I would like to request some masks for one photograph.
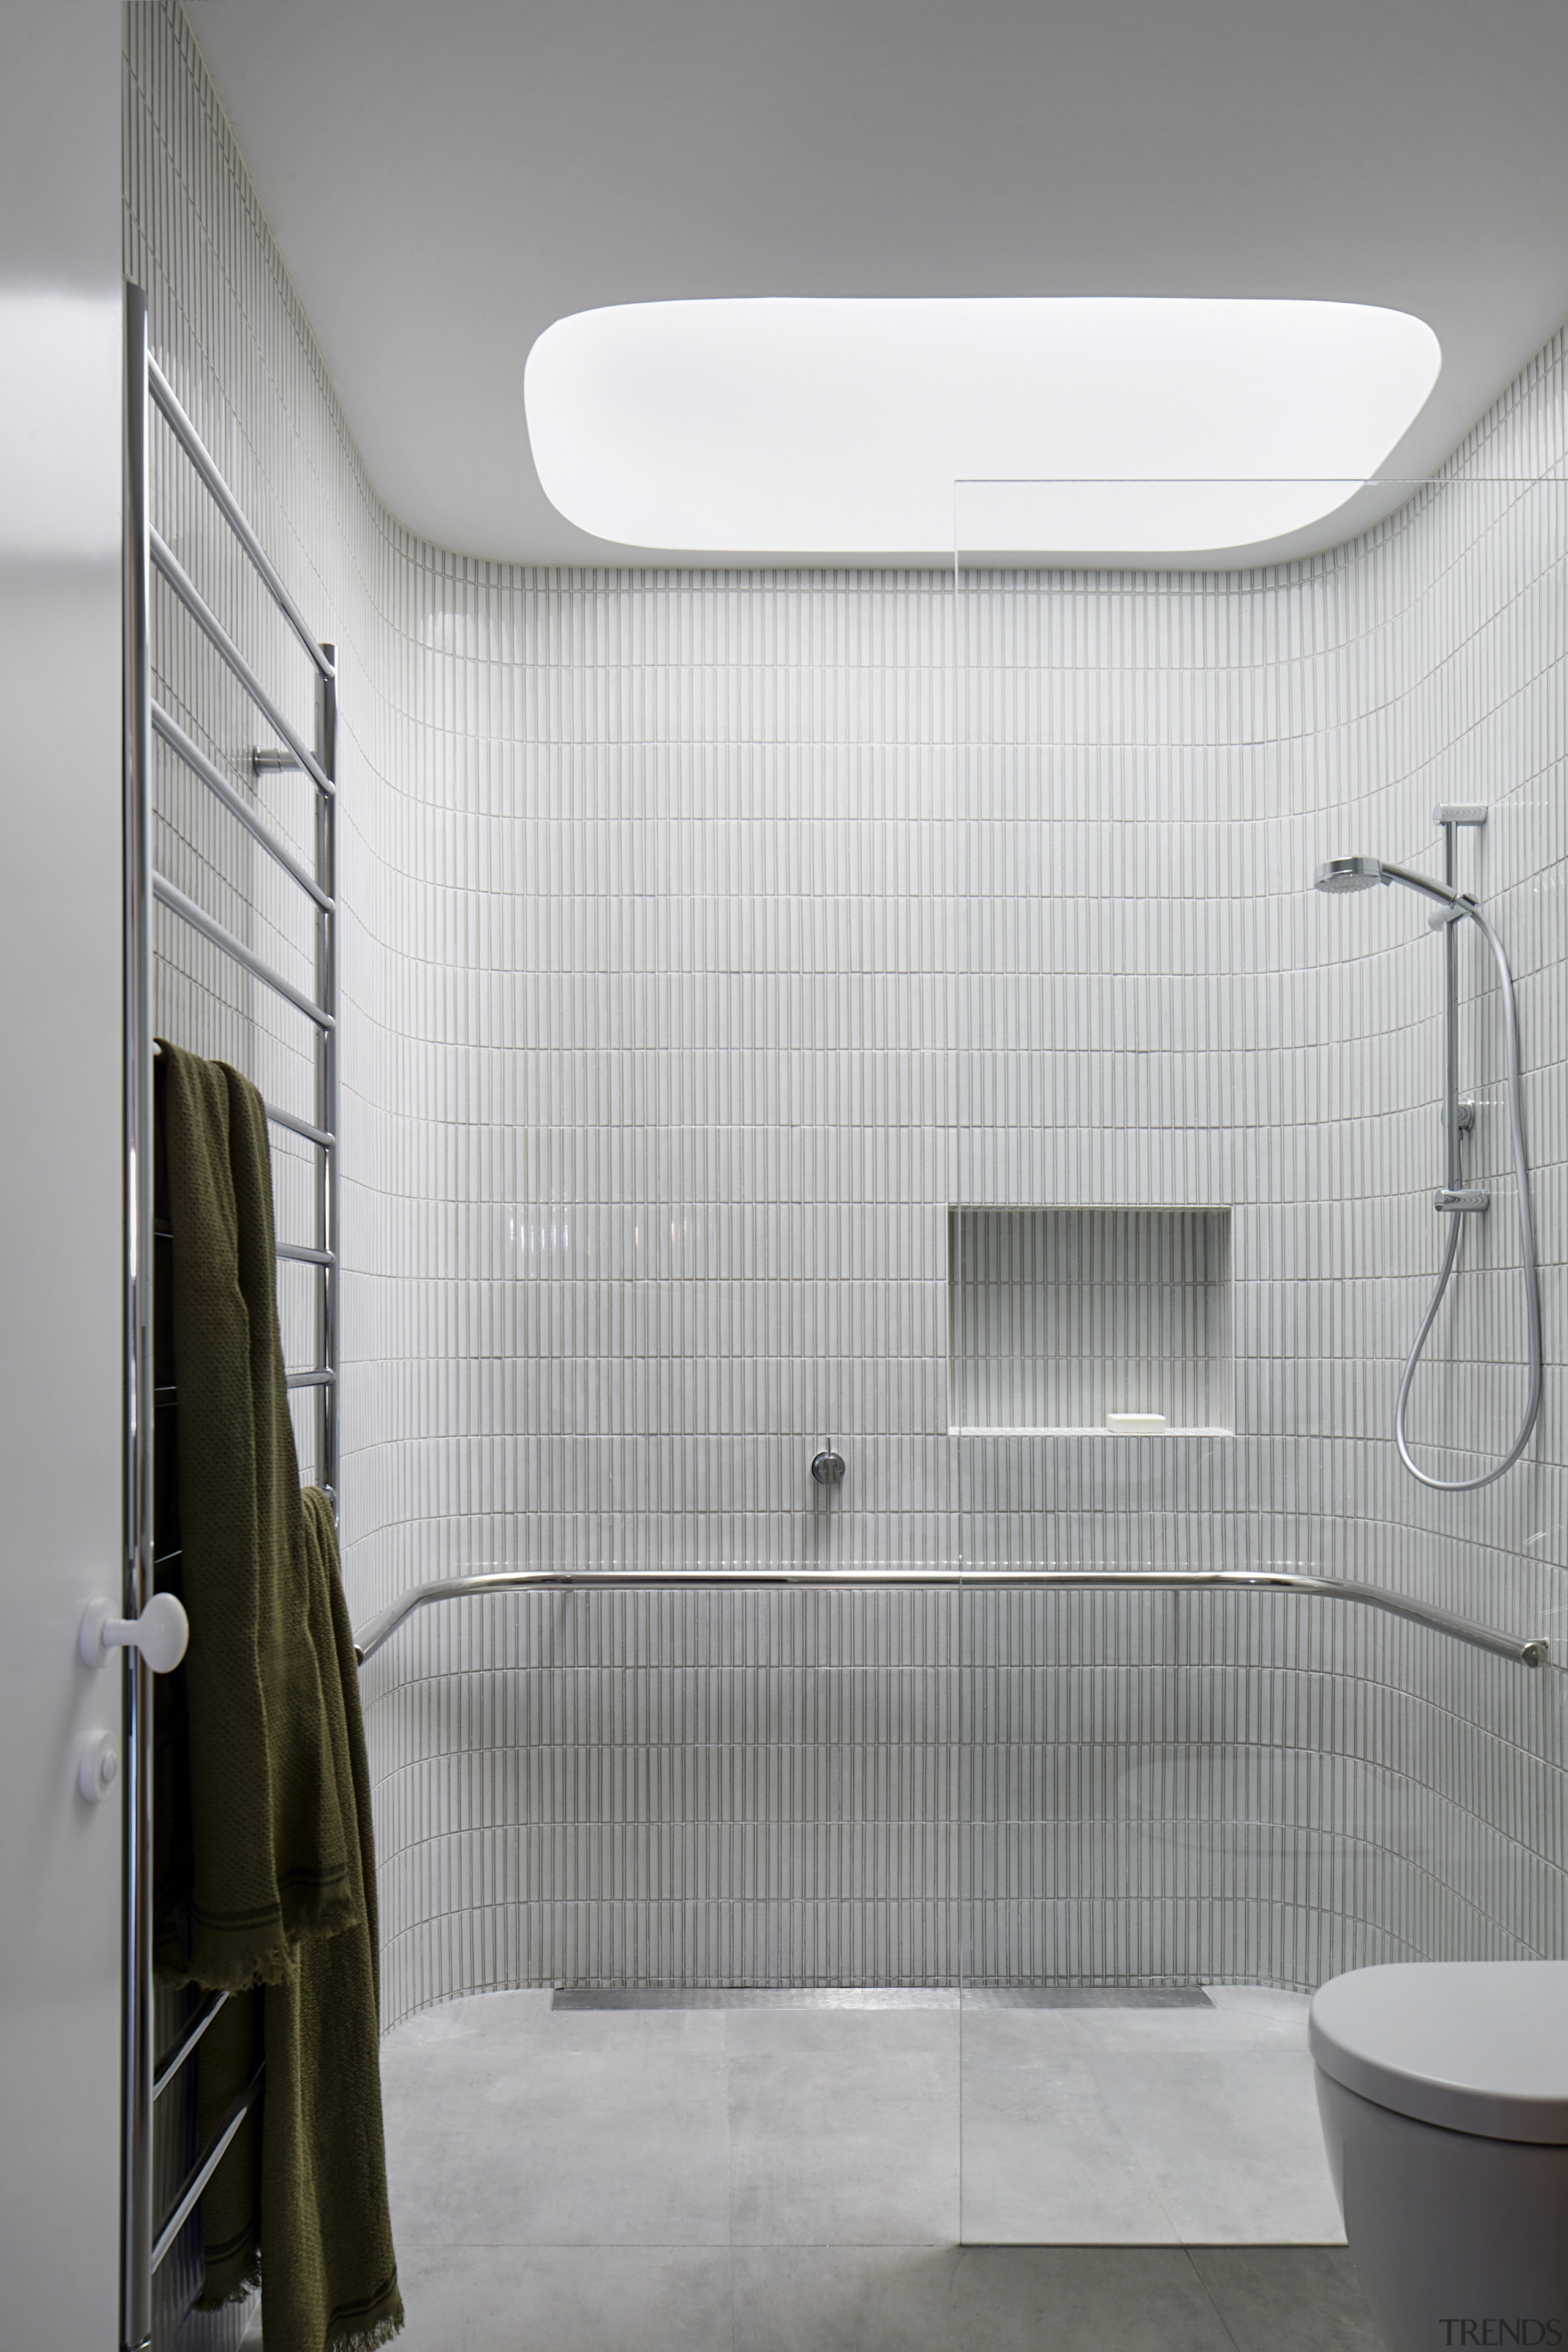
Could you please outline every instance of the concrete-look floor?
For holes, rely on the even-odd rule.
[[[1344,2252],[1321,2148],[1304,2042],[1304,2003],[1293,1996],[1215,1990],[1214,2009],[1070,2011],[934,2007],[757,2007],[603,2011],[554,2010],[549,1991],[481,1995],[428,2011],[387,2037],[384,2071],[393,2215],[408,2315],[407,2352],[1382,2352]]]
[[[1207,2009],[1121,2007],[992,2011],[965,2002],[961,2013],[960,2145],[963,2240],[966,2243],[1342,2245],[1345,2238],[1324,2155],[1307,2042],[1308,1998],[1268,1990],[1212,1988]]]

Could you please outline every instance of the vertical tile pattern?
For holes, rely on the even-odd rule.
[[[425,1578],[508,1564],[1315,1566],[1393,1585],[1521,1633],[1559,1627],[1567,1520],[1562,1381],[1563,1160],[1563,340],[1552,341],[1431,485],[1363,540],[1300,565],[1204,574],[552,572],[468,561],[415,541],[376,499],[177,1],[137,0],[128,13],[126,268],[148,288],[155,347],[303,607],[341,649],[344,1037],[344,1482],[351,1604],[361,1617]],[[387,2016],[484,1985],[564,1980],[1257,1979],[1301,1987],[1352,1959],[1563,1948],[1561,1685],[1364,1612],[1293,1599],[744,1596],[499,1601],[426,1613],[366,1675],[383,1866]],[[1436,951],[1397,892],[1334,903],[1306,887],[1317,858],[1355,848],[1427,861],[1436,800],[1491,804],[1473,870],[1518,970],[1552,1367],[1530,1465],[1479,1497],[1434,1497],[1398,1473],[1388,1433],[1398,1369],[1435,1264]],[[1235,1436],[1139,1441],[952,1435],[947,1228],[952,1207],[1228,1213]],[[1467,944],[1465,1059],[1481,1104],[1470,1173],[1495,1188],[1423,1376],[1418,1442],[1450,1474],[1503,1439],[1522,1385],[1493,992]],[[221,914],[282,957],[300,950],[268,876],[171,782],[165,853]],[[299,1047],[172,938],[160,980],[179,1034],[239,1058],[289,1098]],[[176,636],[167,687],[247,790],[249,737]],[[850,1465],[831,1499],[805,1474],[828,1438]],[[221,565],[198,505],[173,519]]]

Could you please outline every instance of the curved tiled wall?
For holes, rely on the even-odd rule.
[[[1553,341],[1428,489],[1363,541],[1292,568],[1204,575],[552,572],[466,562],[415,541],[376,501],[184,20],[171,0],[128,12],[127,270],[148,287],[153,344],[343,669],[345,1523],[356,1617],[426,1576],[510,1563],[1272,1562],[1374,1578],[1523,1633],[1553,1624],[1568,1555],[1563,1406],[1563,343]],[[1313,1601],[755,1597],[485,1602],[415,1620],[366,1675],[378,1789],[388,2018],[450,1992],[517,1980],[1240,1978],[1305,1986],[1346,1963],[1405,1954],[1563,1949],[1562,1675],[1530,1675],[1388,1621]],[[1491,803],[1480,878],[1520,971],[1552,1372],[1531,1464],[1488,1496],[1442,1503],[1397,1475],[1387,1433],[1394,1384],[1432,1259],[1436,951],[1394,892],[1335,905],[1305,887],[1317,857],[1356,846],[1424,862],[1438,798]],[[1230,1205],[1237,1433],[1229,1439],[961,1438],[949,1434],[946,1229],[952,1204]],[[1489,1090],[1477,1160],[1499,1192],[1447,1341],[1460,1361],[1511,1343],[1502,1133]],[[1434,1371],[1431,1435],[1495,1442],[1509,1374]],[[250,1008],[206,1012],[203,973],[169,968],[172,1014],[220,1044]],[[851,1472],[830,1502],[805,1476],[809,1452],[834,1437]],[[246,893],[193,830],[172,852]],[[1469,1066],[1496,1067],[1489,1031],[1469,1013]]]

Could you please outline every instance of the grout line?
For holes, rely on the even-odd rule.
[[[1182,2249],[1190,2270],[1215,2317],[1227,2343],[1233,2347],[1233,2352],[1246,2352],[1232,2330],[1213,2290],[1194,2259],[1192,2248],[1184,2244]]]

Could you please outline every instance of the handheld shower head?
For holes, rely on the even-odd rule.
[[[1345,894],[1361,891],[1390,879],[1379,860],[1363,856],[1353,856],[1330,860],[1319,866],[1314,875],[1314,888],[1328,894]]]
[[[1329,895],[1343,895],[1364,890],[1379,884],[1386,886],[1397,883],[1426,898],[1446,910],[1445,918],[1434,919],[1434,928],[1461,913],[1476,915],[1476,900],[1446,884],[1393,864],[1363,856],[1328,860],[1315,869],[1314,888]]]

